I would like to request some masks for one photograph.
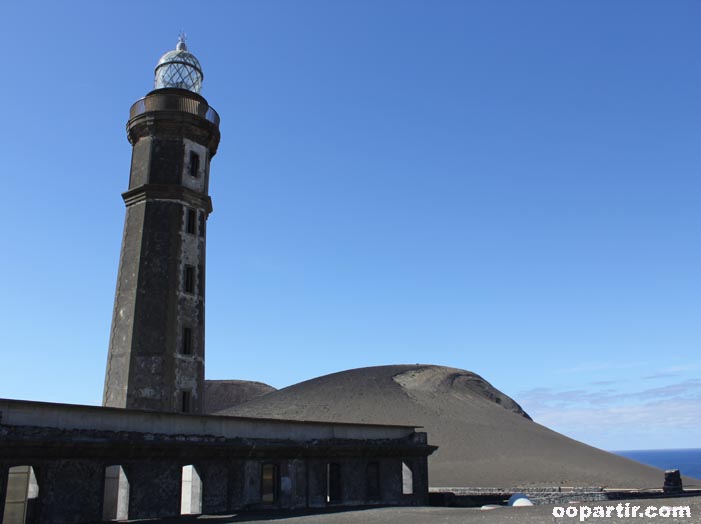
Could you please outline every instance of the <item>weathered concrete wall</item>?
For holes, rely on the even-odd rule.
[[[413,457],[405,460],[412,470],[413,478],[413,495],[410,499],[411,504],[423,506],[424,505],[428,505],[429,501],[428,497],[429,489],[428,479],[429,481],[428,462],[426,457]]]
[[[246,460],[243,464],[242,476],[243,484],[243,489],[241,493],[241,498],[238,503],[242,507],[247,508],[253,506],[260,500],[261,486],[261,473],[262,463],[259,461]]]
[[[94,520],[101,520],[105,469],[99,461],[80,459],[60,459],[39,463],[34,469],[39,490],[38,518],[40,522],[78,522]]]
[[[126,383],[129,375],[131,352],[127,349],[131,346],[133,325],[131,320],[134,316],[136,285],[138,276],[139,246],[141,242],[142,230],[136,227],[134,223],[143,223],[144,206],[137,206],[127,211],[124,228],[115,296],[115,301],[110,338],[110,353],[107,361],[103,401],[103,405],[116,406],[126,406],[127,400],[127,388],[118,386]]]
[[[173,291],[177,299],[175,309],[173,333],[175,337],[171,357],[174,363],[172,398],[173,406],[182,401],[177,396],[184,391],[189,391],[191,395],[192,413],[204,413],[204,399],[205,333],[205,273],[206,267],[205,258],[206,248],[203,225],[208,211],[187,205],[182,205],[181,220],[179,231],[179,248],[176,280],[180,283]],[[187,265],[195,271],[194,288],[190,293],[186,289],[184,278]],[[186,327],[190,334],[190,347],[188,353],[184,352],[184,334]],[[192,232],[188,232],[189,212],[194,213]],[[183,181],[191,178],[187,173],[183,173]],[[202,224],[198,218],[203,217]]]
[[[7,494],[7,485],[9,469],[8,465],[0,461],[0,524],[2,524],[6,498]]]
[[[329,457],[329,459],[319,458],[312,458],[307,461],[308,480],[307,483],[308,486],[307,501],[309,507],[323,507],[327,505],[326,496],[326,462],[338,460],[334,457]]]
[[[205,415],[186,415],[171,413],[154,413],[132,410],[40,402],[0,399],[0,423],[9,425],[51,427],[66,429],[86,429],[90,430],[147,432],[171,435],[209,435],[230,438],[259,438],[288,439],[302,441],[316,439],[394,439],[417,435],[412,427],[333,423],[322,423]]]
[[[229,476],[229,470],[234,471],[236,466],[232,463],[210,462],[199,462],[197,466],[202,483],[202,513],[207,514],[211,514],[225,512],[229,507],[229,499],[228,492],[230,485]]]
[[[184,154],[183,159],[185,166],[183,170],[183,176],[180,182],[186,187],[194,191],[204,193],[208,193],[209,181],[209,160],[210,152],[206,145],[200,144],[188,138],[184,138],[183,141]],[[199,165],[198,176],[194,177],[190,176],[191,168],[190,164],[191,160],[191,152],[197,154],[199,158]]]
[[[152,135],[139,136],[135,146],[138,146],[142,138],[150,138],[149,142],[151,146],[150,153],[144,161],[139,161],[137,154],[133,155],[133,164],[146,164],[145,170],[147,171],[147,183],[165,185],[178,185],[182,183],[181,173],[184,171],[184,138],[182,137],[162,134],[158,133],[157,127]],[[139,186],[130,186],[129,189],[133,189]],[[135,153],[139,153],[138,149]]]
[[[417,472],[426,472],[427,456],[435,449],[425,443],[425,435],[412,433],[398,438],[368,439],[311,438],[304,440],[279,438],[285,431],[285,423],[278,424],[277,438],[228,438],[223,436],[178,433],[173,434],[69,428],[79,419],[88,420],[91,413],[118,411],[128,419],[130,412],[105,408],[71,409],[59,405],[53,419],[59,427],[16,425],[17,419],[30,418],[24,411],[29,403],[1,401],[2,406],[22,404],[20,411],[0,411],[0,499],[4,498],[7,491],[8,468],[20,465],[31,466],[36,473],[39,490],[34,509],[39,522],[69,523],[101,520],[107,506],[115,513],[115,494],[105,495],[106,475],[115,477],[114,466],[122,466],[128,485],[120,494],[128,497],[128,519],[166,517],[180,514],[183,491],[188,486],[183,474],[183,466],[192,465],[199,472],[201,496],[194,492],[191,507],[197,508],[201,502],[203,513],[216,513],[255,508],[289,508],[322,507],[327,505],[327,465],[334,462],[340,469],[340,505],[377,504],[407,505],[420,503],[426,495],[416,490],[413,496],[402,495],[402,462],[411,463]],[[275,465],[275,500],[264,503],[261,492],[262,472],[264,464]],[[370,463],[379,464],[380,489],[378,497],[370,497],[367,485],[367,470]],[[168,414],[149,414],[153,418],[198,418]],[[388,433],[393,433],[398,428],[388,427]],[[427,486],[427,477],[418,485]],[[247,419],[246,424],[255,425],[255,421]],[[310,434],[321,434],[317,427]],[[377,433],[382,426],[370,428]],[[39,412],[47,407],[39,403]],[[364,427],[357,426],[360,435]]]
[[[279,496],[273,504],[263,504],[261,500],[261,465],[272,462],[266,459],[195,466],[202,472],[202,513],[211,514],[244,509],[326,507],[326,461],[318,462],[316,468],[308,470],[304,458],[287,458],[272,461],[279,467]],[[39,522],[72,523],[102,520],[104,476],[107,462],[62,459],[57,461],[31,461],[35,466],[39,488],[36,510]],[[121,461],[129,483],[128,519],[154,518],[180,515],[182,489],[184,489],[181,461],[146,460],[140,461]],[[401,473],[401,460],[383,460],[380,498],[371,500],[366,498],[365,459],[342,459],[341,501],[333,505],[343,506],[380,504],[385,505],[417,505],[422,498],[413,501],[406,496],[398,496],[402,485],[394,485]]]
[[[477,507],[487,504],[504,504],[515,493],[524,493],[535,505],[566,504],[573,502],[597,502],[609,500],[653,498],[666,496],[661,488],[657,490],[610,490],[600,486],[564,487],[521,487],[500,488],[476,487],[431,488],[429,495],[431,506]],[[701,492],[686,491],[686,495],[701,494]]]
[[[303,460],[295,459],[282,461],[279,465],[280,471],[280,485],[279,506],[289,508],[301,508],[306,507],[306,483],[307,471]]]
[[[129,184],[129,188],[135,188],[149,183],[149,168],[151,163],[152,137],[147,136],[142,138],[139,142],[133,145],[132,154],[130,175]]]
[[[357,461],[344,458],[342,459],[338,458],[333,461],[340,465],[341,471],[341,499],[342,503],[352,505],[361,504],[368,499],[367,484],[367,460]],[[390,485],[385,486],[384,481],[387,477],[387,471],[383,471],[382,464],[383,460],[373,460],[380,463],[380,473],[381,485],[386,488],[381,490],[381,496],[379,500],[393,500],[387,488]]]
[[[176,515],[180,514],[180,493],[182,478],[182,467],[178,462],[153,460],[146,460],[136,463],[128,463],[124,467],[130,487],[129,514],[129,519],[152,518]]]

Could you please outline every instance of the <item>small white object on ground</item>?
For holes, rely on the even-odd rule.
[[[525,494],[521,493],[515,493],[508,499],[508,506],[519,507],[533,506],[533,505],[529,498]]]

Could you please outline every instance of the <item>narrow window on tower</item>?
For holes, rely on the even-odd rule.
[[[188,327],[184,327],[182,335],[182,354],[187,355],[192,354],[192,329]]]
[[[191,392],[186,390],[181,392],[181,404],[180,409],[182,413],[187,413],[191,412]]]
[[[189,208],[185,208],[187,209],[186,220],[186,232],[189,234],[195,234],[196,230],[197,219],[197,215],[195,210]]]
[[[200,159],[199,155],[195,152],[191,150],[190,154],[189,173],[191,177],[195,178],[199,177]]]
[[[195,282],[194,267],[188,265],[185,266],[184,281],[184,288],[185,292],[190,293],[194,293]]]
[[[205,284],[204,280],[205,276],[204,266],[199,264],[198,268],[199,286],[199,296],[204,297]]]

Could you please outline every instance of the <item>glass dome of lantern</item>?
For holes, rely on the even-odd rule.
[[[185,34],[181,33],[175,50],[170,51],[164,54],[160,59],[155,69],[155,78],[154,89],[169,88],[176,88],[185,89],[199,94],[203,80],[203,73],[199,61],[188,50],[185,41]]]

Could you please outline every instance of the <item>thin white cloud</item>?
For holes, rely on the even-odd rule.
[[[701,437],[701,399],[676,399],[659,401],[636,405],[581,408],[569,410],[551,409],[528,411],[535,421],[578,440],[607,449],[624,449],[694,447]]]
[[[643,399],[652,399],[664,397],[682,397],[699,393],[699,398],[701,398],[701,379],[691,379],[683,382],[646,390],[637,394],[637,397]]]
[[[620,394],[617,390],[613,389],[596,390],[590,391],[578,389],[576,390],[565,390],[559,391],[548,388],[537,388],[521,393],[517,398],[520,403],[534,406],[553,407],[564,408],[573,407],[584,404],[598,405],[607,404],[614,401]]]
[[[634,361],[626,362],[617,362],[596,361],[592,362],[585,362],[577,364],[571,367],[562,368],[555,370],[556,373],[567,374],[591,372],[597,372],[615,370],[619,370],[632,369],[648,365],[647,362]]]
[[[644,380],[651,380],[655,379],[672,378],[677,377],[680,375],[677,373],[659,372],[661,373],[658,373],[643,377]]]
[[[644,401],[650,401],[675,398],[682,399],[690,398],[701,399],[701,379],[691,379],[659,387],[645,389],[640,391],[623,393],[618,390],[612,388],[593,390],[589,391],[580,389],[572,390],[558,390],[550,388],[537,388],[523,392],[517,397],[520,403],[532,406],[532,410],[542,407],[574,408],[583,405],[599,406]]]
[[[591,407],[564,411],[558,410],[544,410],[531,414],[536,421],[547,426],[555,426],[575,429],[586,425],[594,427],[599,431],[607,430],[626,431],[630,428],[651,427],[659,428],[684,429],[700,429],[701,399],[688,399],[686,400],[660,401],[637,405],[615,406],[600,408]]]
[[[662,368],[658,371],[661,373],[676,373],[676,374],[684,372],[690,372],[695,371],[701,369],[701,365],[697,364],[684,364],[682,365],[670,366]]]
[[[627,449],[645,447],[659,447],[663,448],[691,446],[701,438],[701,379],[690,379],[659,387],[643,389],[631,392],[621,392],[612,388],[588,391],[579,389],[559,390],[548,388],[536,388],[522,393],[518,398],[519,402],[535,421],[578,440],[609,449]]]
[[[701,365],[695,364],[685,364],[681,365],[666,366],[656,370],[656,372],[642,378],[647,380],[663,378],[679,377],[679,376],[701,370]]]

